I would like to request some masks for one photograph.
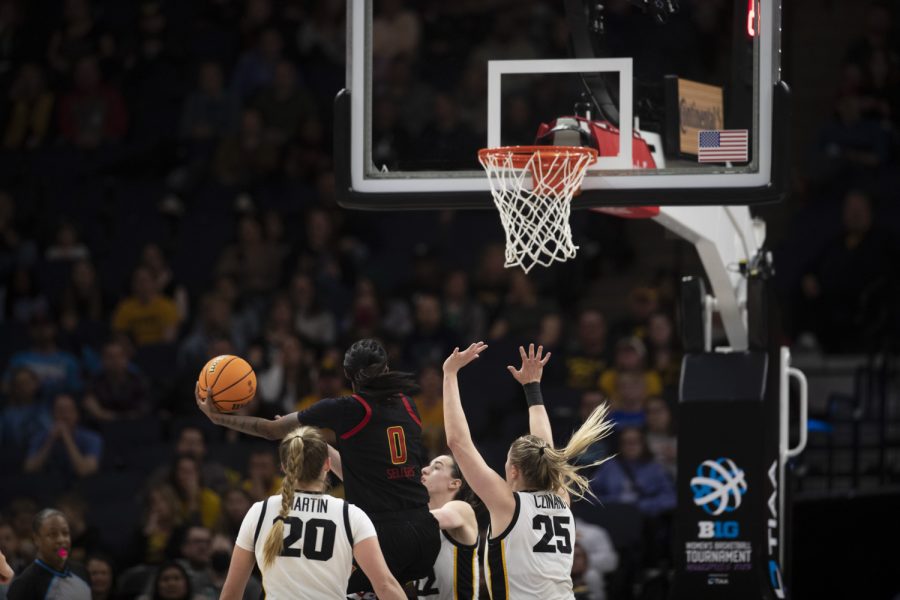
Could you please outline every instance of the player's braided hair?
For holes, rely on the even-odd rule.
[[[354,390],[368,395],[375,399],[384,398],[400,394],[412,395],[419,390],[413,374],[389,370],[387,353],[384,348],[376,339],[363,339],[354,343],[345,353],[343,365],[346,374],[353,384]]]
[[[284,520],[290,511],[297,485],[318,481],[328,455],[328,445],[315,427],[304,426],[296,429],[284,437],[279,446],[279,452],[284,476],[282,484],[282,502],[281,509],[266,539],[263,549],[263,567],[269,567],[282,552],[284,534]]]
[[[574,432],[566,446],[561,449],[552,448],[545,440],[533,435],[525,435],[514,441],[510,449],[510,462],[519,468],[523,479],[530,488],[556,492],[563,490],[578,498],[583,498],[589,491],[589,481],[579,472],[583,469],[594,467],[604,462],[607,458],[585,465],[573,465],[573,461],[587,450],[590,446],[611,433],[613,426],[612,422],[606,419],[608,406],[604,404],[595,408],[579,429]]]

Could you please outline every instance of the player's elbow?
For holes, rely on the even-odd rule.
[[[448,432],[447,433],[447,443],[448,447],[454,455],[472,446],[471,437],[455,433]]]
[[[406,597],[406,596],[402,588],[395,578],[389,575],[387,577],[383,578],[376,582],[373,582],[373,590],[378,598],[390,599],[395,598],[401,599]]]

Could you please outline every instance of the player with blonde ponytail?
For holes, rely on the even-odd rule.
[[[259,564],[266,596],[271,599],[344,599],[354,559],[371,582],[379,598],[405,600],[406,596],[396,579],[391,575],[380,548],[373,523],[360,508],[327,494],[326,477],[331,466],[326,441],[315,427],[299,427],[283,438],[279,450],[284,476],[281,493],[253,505],[245,517],[238,535],[227,577],[220,596],[220,600],[240,600],[254,565]]]
[[[551,356],[532,344],[527,352],[520,346],[521,368],[508,367],[514,378],[522,385],[528,405],[530,434],[518,438],[511,445],[505,467],[506,479],[502,478],[488,466],[473,443],[461,402],[457,375],[459,370],[477,358],[488,346],[479,341],[461,352],[457,347],[444,364],[444,416],[447,441],[457,463],[474,491],[488,508],[491,520],[484,558],[484,574],[492,600],[539,598],[543,600],[570,600],[574,598],[571,576],[575,535],[573,517],[569,507],[572,495],[582,498],[588,490],[588,482],[578,471],[601,463],[577,466],[572,463],[593,444],[610,433],[612,426],[606,419],[606,405],[596,408],[563,448],[554,448],[551,428],[540,390],[542,371]]]

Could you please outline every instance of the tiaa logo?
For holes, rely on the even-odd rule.
[[[739,468],[730,458],[719,458],[715,460],[705,460],[698,466],[696,476],[692,478],[690,484],[694,497],[694,503],[709,514],[714,515],[720,515],[727,512],[732,512],[740,506],[742,498],[748,488],[743,470]]]

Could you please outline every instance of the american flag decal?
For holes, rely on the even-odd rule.
[[[703,130],[698,132],[698,162],[714,162],[718,163],[731,162],[748,162],[748,130]]]

